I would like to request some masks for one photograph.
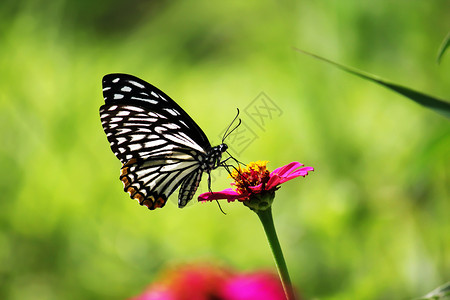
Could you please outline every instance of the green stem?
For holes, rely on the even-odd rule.
[[[278,239],[274,225],[271,209],[271,207],[265,210],[259,210],[255,211],[260,219],[263,226],[271,249],[274,257],[277,268],[286,296],[288,300],[295,300],[295,296],[290,278],[284,258],[280,244]]]

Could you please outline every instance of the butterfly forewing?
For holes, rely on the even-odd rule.
[[[164,93],[152,85],[136,77],[125,74],[109,74],[103,77],[103,93],[105,101],[105,105],[100,108],[104,111],[107,109],[109,118],[108,123],[114,121],[113,129],[117,130],[126,128],[148,133],[150,131],[159,135],[164,135],[176,143],[184,145],[183,139],[189,138],[198,145],[199,151],[210,148],[211,146],[206,136],[203,132],[187,113],[174,101]],[[152,128],[146,127],[149,123],[153,124]],[[128,135],[125,131],[124,135]]]
[[[106,134],[112,150],[123,165],[120,178],[124,185],[124,190],[129,193],[131,198],[135,199],[150,209],[164,206],[169,196],[181,185],[179,196],[179,207],[184,207],[191,199],[196,191],[202,176],[211,146],[205,134],[181,107],[159,89],[136,77],[124,74],[108,74],[103,79],[103,93],[106,103],[99,109],[103,128]]]

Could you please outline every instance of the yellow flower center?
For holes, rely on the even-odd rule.
[[[235,180],[235,183],[231,183],[236,186],[236,191],[242,194],[247,193],[252,191],[248,188],[251,186],[256,186],[260,184],[265,184],[269,180],[269,176],[270,172],[266,167],[267,161],[257,161],[249,163],[246,167],[241,168],[240,165],[237,170],[233,170],[229,176]]]

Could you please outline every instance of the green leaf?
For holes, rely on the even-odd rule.
[[[446,101],[433,96],[430,96],[424,93],[390,82],[379,77],[350,67],[345,66],[314,54],[295,48],[293,49],[297,51],[315,58],[333,65],[340,69],[364,79],[371,81],[383,86],[396,92],[412,100],[421,105],[433,110],[438,113],[450,119],[450,103]]]
[[[446,37],[443,41],[438,51],[437,62],[439,64],[443,55],[447,49],[450,45],[450,32],[449,32]]]
[[[441,300],[450,299],[450,282],[447,282],[447,283],[435,289],[424,296],[420,298],[416,299],[419,300]]]

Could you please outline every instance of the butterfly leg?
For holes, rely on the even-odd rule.
[[[211,175],[209,171],[208,174],[208,188],[209,192],[213,193],[211,192],[213,192],[211,186],[212,185],[211,180]]]
[[[228,158],[224,160],[224,162],[228,160],[228,159],[232,159],[239,165],[237,166],[241,165],[239,164],[246,165],[245,163],[241,162],[238,160],[227,151],[226,152],[229,156]]]

